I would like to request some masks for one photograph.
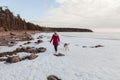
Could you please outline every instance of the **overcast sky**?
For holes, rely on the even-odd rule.
[[[16,0],[12,1],[8,0],[0,0],[0,4],[1,6],[5,5],[9,7],[13,13],[18,14],[19,14],[24,18],[29,21],[33,22],[40,25],[46,26],[63,27],[70,27],[87,28],[92,29],[98,31],[111,31],[120,32],[120,0],[33,0]]]

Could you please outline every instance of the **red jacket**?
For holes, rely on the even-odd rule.
[[[50,41],[51,43],[53,40],[53,45],[56,46],[60,45],[59,44],[59,42],[60,40],[58,35],[53,35]]]

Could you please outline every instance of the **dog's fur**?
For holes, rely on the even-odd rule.
[[[69,51],[69,43],[64,43],[64,49],[65,51]]]

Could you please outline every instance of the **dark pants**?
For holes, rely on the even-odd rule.
[[[55,52],[57,52],[57,46],[54,46]]]

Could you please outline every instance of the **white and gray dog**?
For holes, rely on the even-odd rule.
[[[69,51],[69,47],[70,43],[64,43],[64,49],[65,51]]]

